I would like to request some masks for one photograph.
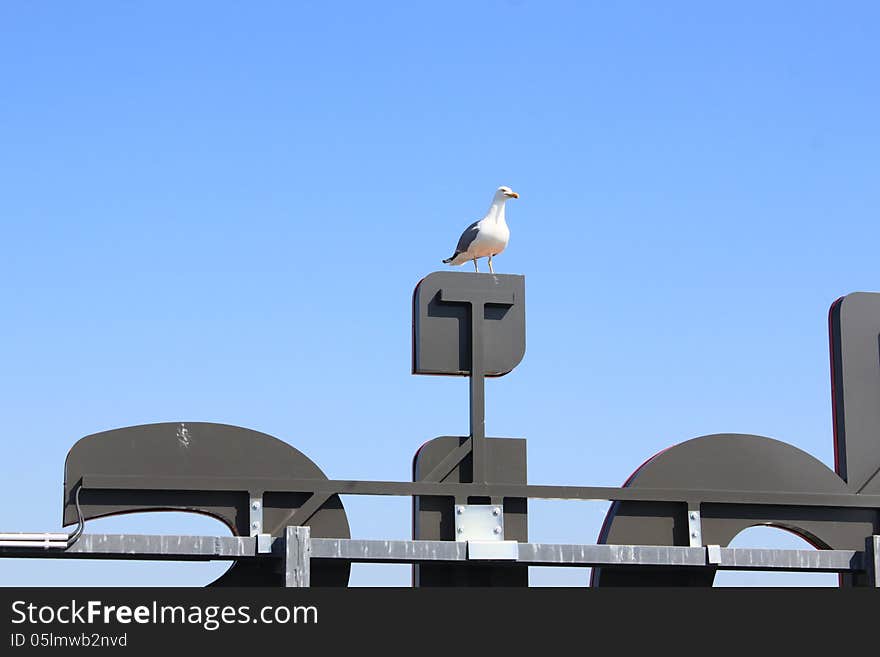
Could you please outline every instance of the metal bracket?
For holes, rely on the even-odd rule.
[[[503,507],[499,505],[455,505],[455,535],[456,541],[474,541],[495,542],[504,541],[504,522]]]
[[[467,556],[468,560],[495,560],[516,561],[519,557],[519,545],[517,541],[467,541]]]
[[[269,534],[261,533],[256,536],[256,550],[257,554],[270,554],[272,551],[273,537]]]
[[[285,587],[310,587],[311,557],[311,546],[310,527],[288,526],[285,530],[285,542],[284,561]]]
[[[689,547],[702,547],[702,533],[700,511],[695,508],[688,508],[688,527]]]
[[[707,561],[709,565],[720,565],[722,561],[721,552],[721,547],[718,545],[708,545],[707,548]]]
[[[262,495],[258,496],[251,495],[249,509],[249,536],[257,536],[263,532],[263,502]]]

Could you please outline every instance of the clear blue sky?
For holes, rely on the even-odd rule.
[[[522,197],[509,205],[510,248],[496,259],[496,271],[526,274],[528,331],[526,358],[514,373],[488,384],[488,434],[529,439],[529,476],[532,483],[618,485],[648,456],[673,443],[716,431],[757,433],[785,440],[832,465],[826,312],[834,298],[855,290],[877,290],[880,8],[875,2],[510,2],[392,3],[180,2],[6,3],[0,6],[0,407],[1,529],[48,531],[59,527],[63,460],[76,438],[101,430],[156,421],[216,421],[251,427],[291,442],[333,478],[408,479],[412,454],[427,438],[467,432],[466,380],[410,376],[410,296],[414,284],[448,256],[462,228],[483,214],[497,185],[510,184]],[[222,564],[45,563],[1,560],[2,584],[201,584],[223,570]],[[602,504],[545,502],[532,504],[532,540],[594,542],[605,510]],[[355,537],[409,537],[409,504],[405,499],[346,498]],[[167,515],[95,521],[90,531],[223,532],[214,520]],[[354,584],[407,584],[406,567],[361,567],[354,572]],[[582,584],[585,571],[535,572],[533,583]],[[829,582],[797,575],[796,582]]]

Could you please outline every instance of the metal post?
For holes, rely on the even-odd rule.
[[[288,526],[285,530],[285,550],[284,554],[285,580],[285,587],[310,587],[310,565],[311,549],[310,526]]]
[[[880,587],[880,536],[874,535],[866,538],[865,561],[864,566],[867,578],[867,585],[873,587]]]
[[[413,374],[450,375],[469,375],[471,482],[484,485],[499,469],[504,470],[506,465],[487,462],[500,450],[486,441],[485,414],[485,376],[500,376],[509,372],[521,361],[525,348],[524,279],[520,275],[436,272],[419,281],[414,294],[413,325]],[[467,307],[468,314],[449,308],[449,304]],[[469,339],[460,330],[469,317]],[[467,503],[463,496],[453,495],[459,503]],[[490,319],[486,320],[487,311],[491,306]]]
[[[471,302],[471,349],[470,398],[470,433],[472,444],[472,481],[476,483],[486,483],[485,408],[485,382],[483,356],[483,325],[485,309],[483,303]]]
[[[485,420],[485,380],[484,343],[483,337],[484,329],[485,309],[487,304],[495,304],[505,306],[512,306],[515,300],[512,292],[460,289],[443,287],[440,291],[441,300],[445,302],[462,303],[470,305],[471,333],[470,403],[470,434],[472,441],[472,482],[477,483],[487,482],[486,469]]]

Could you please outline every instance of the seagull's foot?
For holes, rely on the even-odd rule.
[[[489,256],[488,261],[489,272],[493,274],[494,274],[494,272],[492,260],[492,256]]]

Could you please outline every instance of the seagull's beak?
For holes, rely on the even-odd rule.
[[[519,198],[519,194],[516,192],[510,191],[512,192],[504,192],[504,195],[510,198]]]

